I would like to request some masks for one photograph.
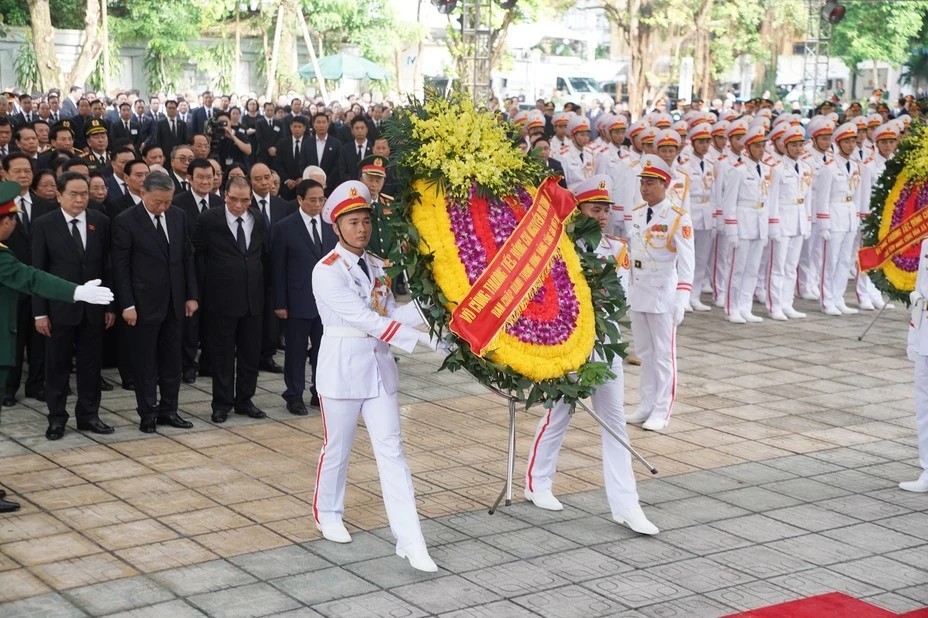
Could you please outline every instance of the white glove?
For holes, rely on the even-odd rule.
[[[102,280],[98,279],[94,279],[76,287],[73,298],[75,302],[84,302],[97,305],[106,305],[111,303],[114,299],[113,293],[109,288],[100,286]]]
[[[446,355],[451,353],[453,350],[449,344],[440,338],[430,336],[429,332],[420,332],[419,337],[419,343],[424,346],[427,347],[433,351],[441,353]]]
[[[823,230],[819,235],[822,240],[825,241],[829,241],[830,239],[830,230]]]
[[[689,302],[689,293],[682,291],[678,291],[675,297],[674,312],[673,316],[674,326],[679,326],[684,319],[686,306]]]
[[[778,227],[771,227],[769,231],[769,239],[772,241],[780,241],[782,238],[782,234]]]

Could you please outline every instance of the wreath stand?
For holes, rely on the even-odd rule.
[[[857,340],[862,341],[863,339],[875,323],[879,318],[889,304],[887,301],[878,311],[874,316],[869,323],[858,337]]]

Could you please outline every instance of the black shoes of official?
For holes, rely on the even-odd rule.
[[[258,408],[253,403],[249,402],[239,406],[234,409],[235,414],[243,415],[247,415],[248,417],[257,419],[266,418],[266,413]]]
[[[100,385],[101,391],[105,392],[109,392],[114,390],[113,384],[106,379],[102,377],[100,379]]]
[[[0,513],[5,513],[12,512],[16,511],[20,509],[20,505],[14,502],[8,501],[2,498],[4,494],[0,494]]]
[[[34,399],[41,402],[46,402],[45,392],[44,388],[40,388],[34,391],[28,390],[25,393],[26,397]]]
[[[125,380],[121,384],[121,389],[128,391],[135,391],[135,385],[134,380],[130,378]]]
[[[221,424],[226,422],[228,417],[229,411],[227,410],[213,410],[211,417],[212,422]]]
[[[14,396],[4,396],[2,403],[2,407],[6,408],[15,406],[18,402]]]
[[[143,433],[155,433],[157,426],[157,418],[145,418],[140,421],[139,427],[139,431]]]
[[[188,384],[194,384],[197,379],[197,370],[198,369],[194,368],[183,370],[182,377],[183,383]]]
[[[269,373],[280,374],[284,374],[284,369],[279,365],[272,359],[270,360],[262,361],[259,365],[259,370],[264,371]]]
[[[115,431],[113,427],[108,425],[97,419],[92,419],[91,421],[85,422],[77,422],[77,429],[81,431],[88,431],[97,434],[111,434]]]
[[[45,434],[47,439],[53,441],[61,439],[63,437],[65,430],[64,424],[54,423],[49,425],[47,429]]]
[[[316,408],[320,408],[320,400],[318,396],[319,395],[313,394],[311,397],[310,402],[310,406]]]
[[[298,416],[304,416],[308,415],[308,411],[303,401],[299,400],[289,401],[286,406],[288,411],[292,414]]]
[[[184,429],[189,429],[193,427],[192,423],[181,418],[177,413],[175,413],[165,416],[159,416],[157,419],[157,425],[166,425],[177,428]]]

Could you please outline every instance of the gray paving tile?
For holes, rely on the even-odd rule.
[[[713,560],[737,569],[758,579],[768,579],[775,576],[788,574],[810,569],[814,567],[812,563],[764,546],[752,546],[713,555]]]
[[[638,537],[630,539],[591,547],[596,551],[638,569],[695,557],[695,555],[673,545],[653,537]]]
[[[430,548],[429,552],[432,558],[441,569],[445,569],[453,573],[460,573],[510,562],[517,560],[515,556],[491,545],[481,540],[473,539]]]
[[[254,583],[256,579],[232,564],[224,560],[216,560],[190,566],[167,570],[152,574],[151,578],[180,597],[184,597],[246,584]]]
[[[813,458],[847,468],[859,468],[880,463],[885,462],[885,458],[869,453],[846,447],[813,453],[808,454]]]
[[[525,561],[487,568],[463,574],[463,577],[477,585],[494,592],[505,598],[510,598],[524,594],[551,589],[566,585],[570,582],[559,575],[539,565]]]
[[[761,514],[755,514],[742,517],[711,523],[710,526],[743,538],[754,543],[767,543],[772,541],[806,534],[807,531],[773,519]]]
[[[916,465],[918,460],[913,458],[917,448],[913,446],[913,456],[904,461],[891,461],[865,467],[858,469],[862,472],[885,480],[883,488],[893,488],[897,486],[898,482],[906,480],[914,480],[920,475],[921,469]],[[910,432],[914,437],[914,430]]]
[[[529,563],[557,574],[573,583],[577,583],[610,575],[615,575],[632,570],[632,567],[625,563],[585,547],[579,549],[557,553],[532,559]]]
[[[442,523],[471,537],[480,537],[525,528],[531,524],[509,514],[506,508],[502,508],[493,515],[489,515],[486,510],[475,511],[453,515],[442,519]]]
[[[270,615],[297,608],[301,606],[299,602],[275,589],[266,583],[260,582],[253,584],[189,597],[187,600],[211,616],[221,616],[225,618],[244,618]]]
[[[367,593],[376,590],[375,586],[338,567],[315,571],[282,578],[270,582],[275,588],[309,606],[334,600]],[[395,558],[395,568],[405,568],[412,570],[408,564],[404,567],[399,563],[400,558]]]
[[[406,568],[399,568],[398,559],[395,555],[344,565],[344,569],[377,586],[386,589],[444,576],[450,573],[440,564],[439,571],[435,573],[427,573],[411,568],[407,564]]]
[[[705,555],[747,546],[751,544],[749,541],[707,525],[703,525],[660,533],[661,540],[698,555]]]
[[[330,567],[331,563],[321,558],[317,555],[299,546],[289,546],[281,548],[250,553],[230,558],[229,561],[262,580],[267,580]]]
[[[168,590],[146,576],[136,576],[73,589],[65,592],[65,596],[76,605],[93,615],[104,615],[126,610],[133,609],[172,599],[174,595]]]
[[[566,507],[570,507],[581,510],[594,515],[602,515],[610,512],[610,508],[603,489],[586,492],[582,492],[574,494],[567,494],[559,498]]]
[[[862,523],[857,525],[823,532],[822,535],[863,549],[873,554],[877,554],[897,550],[904,549],[924,544],[923,540],[909,535],[903,534],[874,523]]]
[[[707,597],[742,611],[769,606],[795,599],[797,596],[792,592],[766,581],[755,581],[707,593]]]
[[[924,512],[919,512],[896,516],[880,520],[875,522],[882,526],[917,537],[923,540],[928,540],[928,513]]]
[[[692,595],[692,591],[687,590],[675,582],[667,580],[655,574],[644,571],[636,571],[616,577],[609,577],[582,583],[583,587],[617,603],[636,609],[649,605]]]
[[[804,502],[811,502],[851,494],[852,491],[836,486],[823,483],[807,478],[797,478],[763,485],[764,488],[778,492]]]
[[[559,536],[540,527],[532,527],[505,533],[483,537],[483,541],[497,548],[521,558],[529,558],[577,548],[578,544],[566,538]],[[582,523],[585,519],[575,520]]]
[[[72,604],[58,593],[45,594],[3,604],[2,609],[5,617],[14,618],[66,618],[88,616],[85,612]]]
[[[275,614],[274,618],[323,618],[321,614],[307,607],[300,607],[300,608]]]
[[[496,602],[441,614],[438,618],[498,618],[502,617],[521,618],[531,618],[539,615],[521,607],[510,601],[499,601]]]
[[[813,532],[817,532],[857,524],[859,520],[823,507],[816,504],[805,504],[787,508],[774,510],[765,514],[770,517],[777,520]]]
[[[122,618],[163,618],[167,616],[171,618],[194,618],[206,616],[203,612],[195,608],[184,601],[178,599],[132,610],[109,615],[113,618],[117,617]]]
[[[556,535],[575,542],[581,545],[589,545],[632,538],[639,535],[624,525],[618,524],[612,520],[611,514],[605,517],[592,516],[567,522],[560,522],[543,527]]]
[[[668,531],[693,526],[699,523],[696,519],[690,518],[686,512],[680,510],[678,506],[675,506],[677,501],[673,501],[654,506],[649,506],[646,513],[649,520],[662,531]]]
[[[804,536],[785,539],[767,544],[769,547],[820,566],[824,566],[859,559],[869,555],[869,551],[817,534],[812,534]]]
[[[715,494],[714,498],[744,509],[758,513],[762,513],[777,508],[783,508],[796,505],[799,501],[783,494],[760,487],[747,487]]]
[[[813,477],[813,480],[846,490],[855,493],[862,493],[876,490],[887,487],[888,483],[884,478],[865,473],[859,470],[843,470],[836,472],[820,475]]]
[[[637,488],[639,493],[640,501],[645,504],[655,504],[692,497],[698,494],[690,490],[666,480],[656,479],[649,479],[649,480],[638,483]],[[611,511],[606,503],[604,513]]]
[[[489,602],[502,600],[498,594],[477,585],[458,575],[455,575],[425,582],[418,583],[393,589],[392,593],[411,604],[422,609],[431,614],[438,614],[485,604]]]
[[[860,494],[824,500],[815,504],[836,512],[845,513],[863,521],[872,521],[907,514],[911,511],[901,506],[873,498],[869,496]]]
[[[841,592],[857,598],[879,593],[880,589],[872,585],[822,567],[815,568],[796,573],[786,574],[768,579],[771,583],[791,591],[804,598],[832,592]]]
[[[867,493],[868,496],[873,498],[891,503],[913,511],[919,511],[925,509],[925,498],[924,494],[909,492],[898,489],[898,487],[887,489]]]
[[[504,510],[507,515],[521,520],[527,524],[534,526],[546,525],[558,521],[566,521],[588,516],[585,511],[577,509],[565,509],[561,511],[550,511],[538,508],[534,504],[523,499],[522,501],[517,501],[508,507],[500,507],[500,510]],[[496,517],[496,515],[486,515],[489,517]]]
[[[703,523],[747,515],[750,511],[729,504],[713,497],[705,496],[694,497],[666,503],[661,506],[662,509],[677,511],[684,514],[688,518],[699,523]]]
[[[928,583],[928,571],[911,567],[882,556],[871,556],[855,561],[832,565],[831,569],[854,578],[874,584],[886,590],[891,590]]]
[[[417,618],[428,615],[421,610],[412,606],[386,591],[380,591],[345,599],[341,599],[318,605],[312,608],[322,615],[331,618]]]
[[[917,601],[924,607],[928,607],[928,586],[919,585],[900,589],[895,591],[898,595]]]
[[[441,523],[437,520],[433,519],[424,519],[420,523],[423,535],[430,549],[433,547],[444,544],[453,543],[469,539],[469,535]],[[386,527],[371,531],[375,535],[390,543],[395,543],[390,527]]]
[[[395,554],[395,543],[388,542],[369,532],[357,532],[352,535],[352,542],[344,544],[331,542],[326,540],[320,540],[304,543],[303,547],[332,563],[339,565]]]
[[[903,613],[923,609],[924,605],[917,601],[895,593],[886,592],[881,594],[861,599],[864,601],[890,611],[897,613]]]
[[[642,614],[651,618],[715,618],[732,613],[737,610],[732,607],[718,601],[702,596],[691,596],[675,600],[648,606],[639,610]]]
[[[666,480],[667,483],[686,489],[696,494],[702,495],[737,489],[744,486],[744,483],[728,476],[722,474],[718,471],[706,470],[669,477]]]
[[[928,571],[928,552],[919,546],[914,548],[907,549],[887,554],[886,557],[891,559],[916,568]]]
[[[576,585],[572,585],[552,590],[535,592],[512,600],[529,611],[528,615],[532,615],[569,618],[581,618],[603,616],[625,616],[625,607],[614,600],[606,598],[596,593]]]
[[[751,581],[754,577],[743,572],[728,567],[720,561],[701,557],[652,567],[643,572],[651,573],[694,592],[702,594],[711,591]]]
[[[805,477],[839,471],[845,467],[836,462],[830,462],[824,458],[816,458],[811,453],[807,455],[799,454],[776,458],[764,461],[764,465],[785,473],[791,474],[798,477]]]
[[[796,474],[790,470],[783,464],[783,460],[789,461],[788,457],[757,462],[750,462],[723,467],[716,470],[718,474],[735,480],[742,485],[756,485],[795,478]]]

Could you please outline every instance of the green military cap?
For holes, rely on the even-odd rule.
[[[71,119],[65,118],[60,120],[52,126],[52,130],[56,130],[59,128],[64,128],[70,131],[73,136],[74,132],[74,125]]]
[[[381,155],[368,155],[359,162],[359,172],[362,174],[366,173],[375,176],[386,177],[386,169],[387,159]]]
[[[101,119],[94,118],[85,124],[84,132],[85,136],[90,136],[102,133],[107,133],[107,126]]]
[[[2,181],[0,184],[0,216],[18,213],[18,209],[15,200],[20,194],[21,188],[19,183],[11,181]]]

